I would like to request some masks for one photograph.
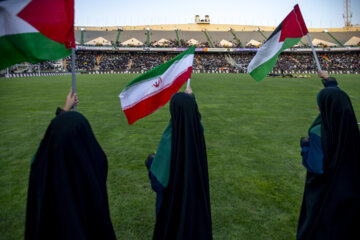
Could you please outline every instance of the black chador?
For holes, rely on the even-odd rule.
[[[168,127],[165,133],[171,132],[171,159],[169,165],[169,174],[164,174],[161,176],[168,176],[168,182],[164,177],[158,180],[164,184],[163,197],[157,218],[154,232],[153,239],[184,239],[188,240],[195,239],[199,240],[204,239],[212,239],[212,231],[210,206],[209,187],[208,170],[205,141],[202,126],[200,120],[200,114],[194,96],[184,93],[178,93],[173,95],[170,104],[171,119]],[[150,169],[156,176],[160,176],[157,171],[156,166],[157,157],[155,155],[154,166]],[[167,168],[159,166],[163,170]]]
[[[358,239],[359,235],[360,219],[360,137],[359,130],[352,105],[349,98],[346,93],[338,88],[325,88],[318,94],[318,103],[320,110],[319,124],[321,124],[321,143],[323,155],[322,164],[323,168],[322,173],[318,173],[307,172],[304,194],[298,226],[297,239],[301,240],[320,239]]]
[[[87,239],[116,239],[110,218],[106,185],[107,173],[107,158],[97,141],[86,118],[78,112],[65,112],[53,119],[50,124],[40,145],[31,165],[27,205],[25,239],[74,239],[78,240]]]

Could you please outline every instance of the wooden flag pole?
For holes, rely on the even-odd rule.
[[[75,72],[76,74],[75,58],[75,48],[72,48],[72,90],[73,94],[76,93],[76,77]],[[74,104],[73,109],[75,112],[77,109],[77,108]]]
[[[313,54],[314,56],[318,71],[322,70],[321,69],[318,58],[315,51],[314,46],[313,46],[311,38],[309,33],[307,33],[308,40],[312,49]]]

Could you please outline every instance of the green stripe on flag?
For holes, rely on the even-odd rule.
[[[0,69],[3,69],[14,64],[24,62],[28,62],[35,63],[47,60],[57,60],[69,56],[71,53],[71,49],[66,49],[64,44],[59,43],[52,40],[40,33],[25,33],[23,34],[7,35],[0,37],[0,57]]]
[[[132,85],[136,84],[145,80],[153,79],[155,77],[160,75],[166,71],[173,63],[181,59],[185,56],[187,55],[194,54],[195,50],[195,46],[193,46],[188,49],[167,62],[158,66],[139,76],[132,81],[127,85],[123,91],[124,91]]]
[[[289,38],[285,39],[281,48],[273,57],[264,63],[260,65],[249,74],[257,81],[260,81],[265,78],[272,69],[276,63],[278,58],[278,57],[282,51],[293,46],[298,43],[301,39],[302,38]]]

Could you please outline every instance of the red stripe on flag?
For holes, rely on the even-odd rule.
[[[307,28],[304,21],[298,5],[295,5],[294,9],[291,11],[283,21],[281,25],[282,25],[281,30],[281,34],[279,42],[283,42],[286,38],[300,38],[307,34],[308,32]]]
[[[128,109],[124,110],[124,112],[128,120],[129,125],[142,118],[150,114],[159,108],[164,105],[171,99],[172,95],[178,91],[185,82],[189,79],[191,75],[192,67],[189,67],[186,72],[183,73],[176,78],[170,86],[163,90],[159,93],[152,96],[141,101],[132,107]]]
[[[302,29],[304,35],[306,35],[308,32],[308,30],[305,23],[303,18],[299,7],[297,3],[294,8],[294,11],[297,17],[297,19],[301,29]]]
[[[66,46],[66,48],[75,48],[74,27],[74,0],[32,0],[28,5],[16,15],[30,24],[42,34],[51,39]]]

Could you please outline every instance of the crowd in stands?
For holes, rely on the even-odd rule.
[[[225,67],[226,68],[230,67],[230,65],[226,60],[224,56],[224,54],[220,54],[210,53],[208,54],[196,54],[195,57],[194,63],[193,65],[195,70],[205,70],[209,71],[223,68]]]
[[[194,69],[209,71],[221,69],[227,69],[231,72],[247,72],[247,66],[254,57],[255,53],[247,53],[227,55],[227,54],[206,54],[195,54]],[[360,72],[360,52],[352,52],[350,53],[335,53],[319,54],[318,56],[321,67],[323,70],[332,71],[350,71],[351,73]],[[316,71],[316,65],[312,53],[303,54],[293,53],[282,53],[279,57],[276,64],[273,69],[274,72],[280,72],[285,71],[289,72],[294,71]],[[228,58],[233,59],[233,62]]]
[[[360,56],[359,52],[353,52],[349,53],[336,53],[318,54],[319,62],[322,70],[333,71],[341,71],[360,72]],[[298,71],[302,71],[306,70],[308,71],[315,70],[315,66],[316,67],[314,58],[312,54],[295,54],[293,53],[289,54],[281,54],[274,69],[276,71],[280,70],[284,70],[291,71],[291,70]]]
[[[160,52],[156,53],[148,52],[143,53],[136,52],[124,53],[100,51],[77,51],[76,62],[77,70],[83,72],[92,72],[96,71],[101,72],[115,71],[126,72],[145,72],[159,65],[168,61],[179,53]],[[196,53],[193,66],[193,70],[200,72],[216,72],[222,70],[227,72],[246,73],[248,65],[253,58],[255,54],[254,52],[230,53],[204,53]],[[328,53],[318,54],[319,61],[322,69],[329,71],[344,71],[352,73],[360,73],[360,52],[343,52],[339,53]],[[312,53],[291,53],[287,52],[280,55],[276,64],[273,69],[274,73],[283,72],[303,72],[316,71],[316,65]],[[49,61],[40,63],[40,70],[44,72],[71,71],[71,58],[70,56],[65,59],[57,61]],[[33,66],[33,72],[37,72],[39,64]],[[10,69],[10,72],[16,72],[16,67]],[[25,70],[29,71],[30,67]]]
[[[153,53],[148,53],[146,54],[142,54],[142,56],[138,58],[137,54],[133,54],[131,59],[129,61],[129,65],[128,67],[135,71],[147,71],[165,62],[166,62],[175,56],[176,55],[171,55],[164,53],[157,53],[151,54]]]

